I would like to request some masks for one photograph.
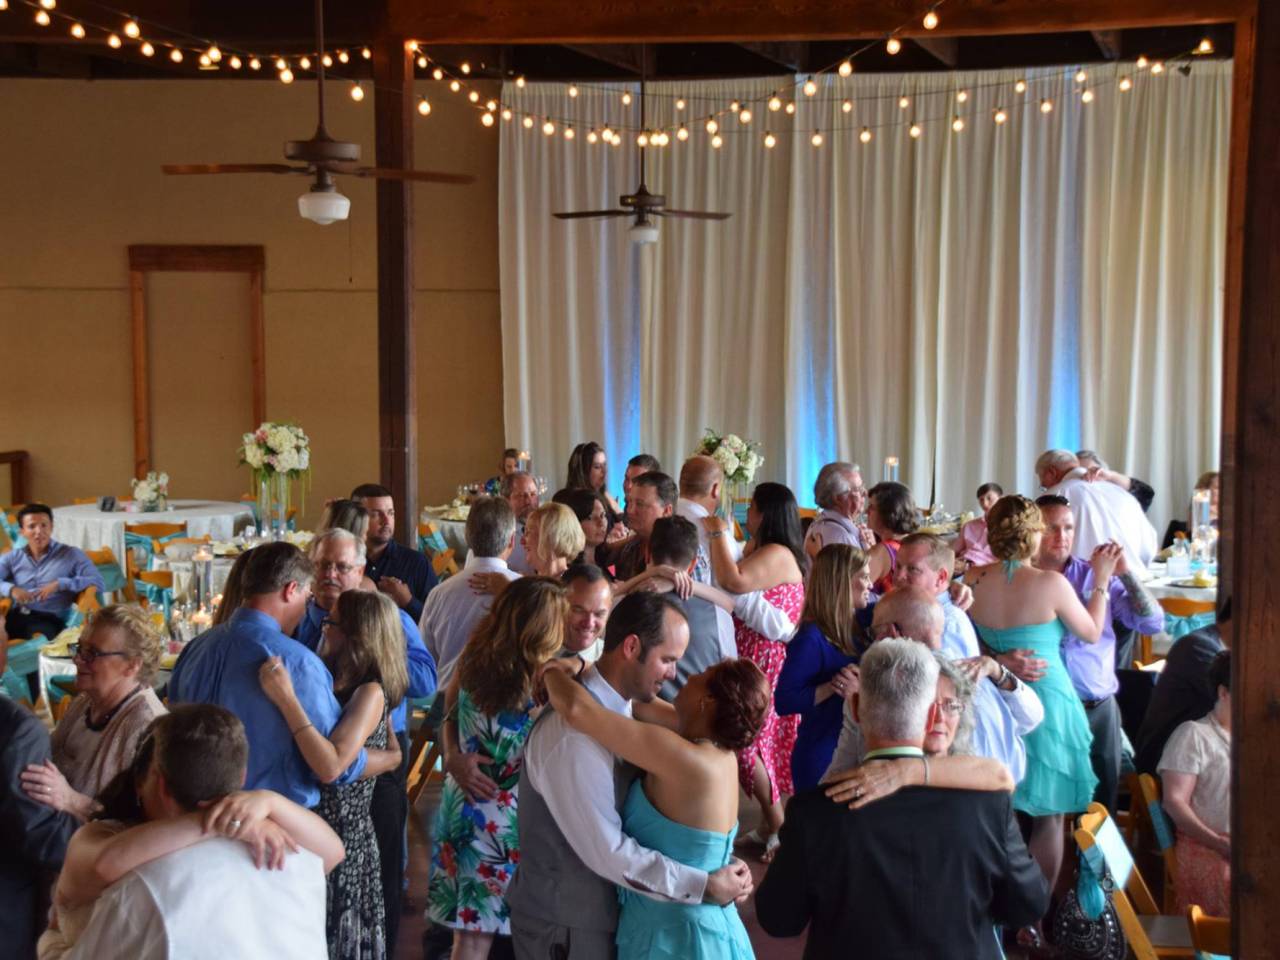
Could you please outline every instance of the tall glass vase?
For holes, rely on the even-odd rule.
[[[258,535],[264,539],[270,535],[270,519],[272,511],[272,486],[270,477],[264,474],[258,477],[256,516],[258,531]]]
[[[283,473],[274,473],[272,477],[271,539],[276,541],[283,540],[287,525],[287,516],[289,507],[290,489],[290,479],[288,475]]]

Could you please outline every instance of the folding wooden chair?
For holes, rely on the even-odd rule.
[[[1194,958],[1189,929],[1181,917],[1161,914],[1120,833],[1105,806],[1091,802],[1086,813],[1080,817],[1074,838],[1081,853],[1087,861],[1095,861],[1097,851],[1115,883],[1112,895],[1117,916],[1136,960],[1154,960],[1165,957]]]
[[[426,554],[431,561],[438,579],[443,580],[457,573],[459,569],[455,557],[455,551],[448,547],[443,535],[436,524],[428,522],[419,524],[418,529],[418,542],[420,551]]]
[[[418,724],[412,736],[409,754],[410,759],[406,782],[409,806],[414,805],[427,785],[441,776],[436,770],[441,754],[441,746],[438,740],[434,739],[426,721],[426,717],[430,710],[430,705],[424,708],[415,708],[410,720],[417,720]],[[435,696],[444,696],[443,691],[439,691]]]
[[[1191,905],[1188,910],[1188,921],[1192,942],[1197,954],[1197,960],[1208,960],[1228,957],[1231,951],[1231,924],[1229,918],[1216,917],[1205,914],[1198,905]]]
[[[137,522],[125,524],[125,543],[126,549],[125,566],[126,576],[130,579],[136,579],[138,574],[148,568],[151,559],[157,551],[157,543],[187,537],[187,524]]]
[[[1175,831],[1162,807],[1160,784],[1152,775],[1143,773],[1134,777],[1138,791],[1135,796],[1133,808],[1140,842],[1132,845],[1131,849],[1140,849],[1139,844],[1158,850],[1161,856],[1163,865],[1163,913],[1172,915],[1177,912],[1173,879],[1176,871]]]

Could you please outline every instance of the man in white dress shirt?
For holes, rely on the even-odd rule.
[[[836,461],[825,465],[820,471],[814,485],[814,499],[821,512],[811,524],[806,534],[804,548],[812,559],[825,546],[832,543],[844,543],[865,550],[874,545],[874,540],[868,537],[868,533],[857,526],[856,519],[864,510],[866,503],[866,492],[859,467],[856,463]]]
[[[582,657],[584,667],[598,659],[603,650],[603,635],[613,600],[613,584],[598,566],[583,563],[570,566],[562,576],[570,609],[566,624],[566,640],[561,655]]]
[[[619,886],[655,899],[683,903],[715,902],[724,905],[750,893],[751,881],[747,866],[739,860],[709,874],[642,847],[623,833],[619,809],[630,782],[612,754],[590,737],[572,729],[550,710],[539,719],[526,744],[519,789],[520,864],[508,891],[514,951],[518,960],[608,960],[614,956]],[[664,595],[638,592],[622,599],[608,618],[603,656],[581,674],[584,687],[605,707],[630,717],[633,700],[652,701],[674,672],[688,642],[688,624],[678,605]]]
[[[711,565],[708,535],[702,521],[706,517],[714,515],[721,501],[723,478],[723,469],[717,461],[707,455],[695,455],[686,460],[681,469],[678,482],[679,494],[674,513],[690,521],[697,530],[698,540],[697,557],[691,574],[696,581],[715,585],[715,579]],[[740,559],[743,548],[741,543],[731,536],[729,542],[736,560]]]
[[[1056,449],[1044,452],[1036,461],[1035,470],[1043,492],[1067,498],[1075,520],[1076,537],[1073,555],[1088,562],[1097,546],[1113,541],[1124,547],[1127,566],[1141,579],[1158,550],[1158,537],[1138,501],[1124,488],[1113,483],[1087,481],[1087,472],[1071,451]]]
[[[420,626],[423,642],[437,664],[439,691],[447,689],[459,656],[476,625],[489,611],[493,598],[488,592],[478,594],[470,588],[469,579],[476,573],[497,573],[510,581],[520,576],[507,565],[515,544],[516,519],[508,501],[497,497],[482,497],[472,504],[466,523],[465,534],[469,552],[463,570],[439,584],[428,596],[424,606]]]
[[[916,533],[903,538],[899,549],[893,583],[894,589],[911,586],[926,590],[936,597],[944,615],[944,627],[941,644],[941,651],[953,660],[977,657],[980,653],[976,631],[967,614],[953,603],[949,589],[955,558],[954,551],[941,539],[930,534]]]
[[[276,960],[326,960],[326,863],[306,849],[286,857],[282,870],[258,869],[249,848],[238,840],[215,836],[150,861],[113,884],[97,900],[89,923],[69,956],[74,960],[215,960],[260,957]],[[141,803],[151,821],[184,816],[240,787],[245,777],[248,746],[241,723],[231,712],[211,704],[184,705],[158,720],[151,734],[156,752],[139,791]],[[333,836],[335,863],[342,844]]]

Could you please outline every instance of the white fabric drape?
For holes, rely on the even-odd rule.
[[[629,243],[626,219],[571,223],[552,219],[552,211],[613,208],[637,183],[638,102],[624,109],[621,86],[588,87],[571,99],[562,85],[507,86],[503,95],[518,115],[501,129],[500,216],[506,427],[508,441],[532,449],[539,472],[559,481],[573,443],[598,438],[614,457],[611,486],[619,486],[622,460],[641,449],[657,454],[672,472],[708,425],[762,441],[767,461],[758,478],[785,480],[805,503],[821,463],[838,458],[859,460],[869,483],[879,479],[882,458],[896,454],[918,499],[964,508],[985,479],[1033,492],[1032,463],[1044,447],[1088,445],[1157,488],[1156,525],[1183,514],[1192,479],[1218,461],[1230,64],[1197,62],[1190,76],[1135,74],[1131,92],[1117,90],[1125,65],[1087,66],[1093,102],[1083,103],[1071,70],[822,77],[812,99],[795,90],[796,114],[770,113],[763,102],[775,88],[790,99],[792,78],[650,84],[649,123],[672,130],[685,121],[691,138],[647,153],[649,187],[673,207],[731,211],[724,224],[664,220],[658,245],[640,248]],[[751,125],[720,116],[724,146],[713,150],[704,121],[734,97],[752,105]],[[585,134],[605,122],[629,127],[623,147],[587,144]],[[774,150],[761,144],[766,129],[779,136]],[[557,123],[553,137],[540,132],[545,116]],[[519,121],[525,110],[539,118],[530,130]],[[906,135],[912,120],[924,129],[918,140]],[[575,140],[562,137],[566,119],[574,123]]]

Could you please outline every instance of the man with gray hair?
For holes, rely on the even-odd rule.
[[[1097,546],[1111,542],[1117,543],[1124,549],[1127,566],[1141,579],[1157,551],[1158,541],[1156,531],[1147,519],[1139,502],[1127,491],[1114,483],[1088,481],[1088,471],[1070,450],[1052,449],[1041,454],[1034,467],[1043,493],[1064,497],[1069,502],[1075,521],[1076,539],[1073,555],[1088,562]]]
[[[1143,480],[1111,470],[1107,464],[1095,451],[1088,449],[1077,450],[1075,455],[1080,466],[1087,470],[1085,480],[1110,482],[1126,490],[1138,501],[1144,512],[1148,512],[1155,496],[1155,490]]]
[[[532,474],[525,472],[517,472],[503,477],[500,489],[501,496],[507,501],[514,515],[516,526],[516,534],[514,546],[507,560],[509,567],[519,575],[532,575],[534,571],[526,555],[522,540],[526,520],[540,502],[537,480]]]
[[[959,957],[993,960],[1001,955],[992,926],[1021,927],[1038,921],[1048,907],[1049,893],[1044,877],[1027,851],[1014,818],[1010,793],[931,788],[923,743],[936,711],[938,664],[924,644],[888,638],[873,645],[860,662],[860,689],[851,702],[867,739],[866,762],[923,764],[924,787],[911,787],[855,810],[828,798],[821,787],[793,797],[781,833],[781,845],[756,897],[757,917],[764,930],[774,937],[796,937],[809,927],[805,960],[846,957],[853,943],[862,958]]]
[[[826,544],[845,543],[861,549],[869,549],[875,543],[866,528],[859,528],[855,520],[865,508],[866,494],[859,465],[849,462],[837,461],[822,466],[814,485],[814,499],[821,512],[808,529],[804,544],[805,551],[813,559]]]

